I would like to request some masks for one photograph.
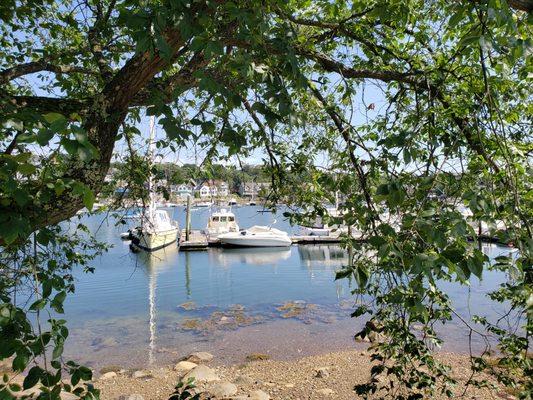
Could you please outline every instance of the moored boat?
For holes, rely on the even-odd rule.
[[[179,228],[176,222],[171,220],[168,214],[165,210],[156,210],[151,211],[150,209],[143,217],[143,222],[141,226],[136,228],[131,231],[131,235],[132,245],[148,251],[153,251],[167,246],[175,242],[176,242]]]
[[[291,246],[292,242],[289,236],[286,232],[267,226],[252,226],[251,228],[245,229],[238,232],[231,232],[219,235],[218,238],[221,244],[225,246],[240,247],[287,247]]]
[[[214,238],[218,237],[220,234],[224,234],[230,232],[237,232],[240,230],[235,217],[235,214],[230,211],[225,209],[221,209],[221,210],[212,214],[209,219],[207,224],[206,231],[209,237]]]
[[[178,236],[179,228],[176,222],[171,219],[167,211],[163,210],[157,209],[153,188],[152,176],[150,175],[148,181],[148,190],[150,197],[150,203],[143,211],[141,215],[141,225],[131,230],[130,235],[132,241],[131,246],[134,248],[139,248],[148,251],[153,251],[167,246],[176,242]],[[155,120],[153,115],[150,120],[150,135],[149,158],[151,163],[153,159],[153,145],[155,134]]]

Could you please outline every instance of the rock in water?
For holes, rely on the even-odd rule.
[[[191,353],[186,359],[186,361],[192,362],[197,364],[201,364],[210,362],[214,357],[213,355],[207,352],[194,352],[196,353]]]
[[[198,366],[198,364],[192,362],[186,361],[180,361],[175,365],[174,370],[180,373],[185,373],[189,371]]]
[[[210,388],[209,387],[208,392],[212,395],[217,398],[226,398],[232,396],[237,393],[237,386],[232,383],[228,382],[221,382],[214,385]]]
[[[112,337],[105,338],[99,337],[100,338],[96,338],[92,341],[91,345],[96,348],[99,349],[116,346],[118,343],[116,339]]]
[[[255,390],[257,391],[250,392],[249,397],[250,400],[270,400],[270,396],[268,394],[261,390]]]
[[[210,368],[204,365],[199,365],[194,368],[186,374],[183,378],[184,381],[186,381],[190,378],[194,378],[196,382],[208,382],[221,380],[220,379],[217,374]]]

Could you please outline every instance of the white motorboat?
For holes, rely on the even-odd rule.
[[[322,217],[318,216],[308,225],[302,225],[300,231],[300,235],[305,236],[328,236],[339,237],[343,230],[346,230],[344,226],[336,224],[330,226],[330,225],[324,222]],[[328,216],[333,218],[337,218],[341,217],[341,213],[337,206],[327,206],[325,209]]]
[[[289,236],[286,232],[267,226],[251,226],[253,227],[237,232],[231,232],[219,235],[218,238],[222,245],[237,247],[287,247],[291,246],[292,242]]]
[[[221,209],[221,210],[212,214],[209,219],[207,224],[206,231],[210,237],[216,238],[221,234],[232,232],[239,232],[239,227],[236,221],[235,214],[225,209]]]
[[[148,189],[150,196],[150,203],[143,211],[141,217],[141,225],[131,230],[132,247],[150,251],[160,249],[176,242],[178,236],[179,228],[177,223],[171,219],[167,211],[157,209],[153,188],[153,183],[151,173],[148,180]],[[150,122],[149,162],[153,161],[153,145],[155,134],[155,120],[152,115]]]
[[[208,201],[206,202],[200,202],[195,205],[195,207],[202,208],[207,208],[212,206],[213,204],[213,203]]]
[[[327,237],[331,236],[333,229],[328,227],[327,225],[322,225],[324,226],[302,226],[299,233],[302,236],[318,236]]]
[[[230,200],[228,202],[228,206],[233,206],[238,204],[237,200],[234,198],[230,198]]]

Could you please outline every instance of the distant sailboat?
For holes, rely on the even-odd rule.
[[[131,235],[132,245],[147,251],[153,251],[164,247],[176,242],[179,230],[177,223],[171,219],[167,211],[163,210],[158,211],[155,200],[152,175],[150,173],[148,182],[149,198],[149,205],[143,211],[141,217],[141,226],[132,230]],[[149,163],[153,164],[153,151],[155,132],[155,119],[152,115],[150,122]]]

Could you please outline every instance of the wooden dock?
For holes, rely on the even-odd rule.
[[[191,251],[206,250],[210,247],[220,247],[221,245],[218,240],[209,240],[208,236],[203,231],[197,230],[191,230],[187,241],[185,230],[182,230],[180,238],[180,251]],[[335,244],[341,242],[341,238],[329,236],[306,236],[297,235],[291,236],[292,244]]]
[[[181,231],[179,246],[180,250],[188,251],[193,250],[205,250],[208,248],[209,244],[207,236],[201,231],[195,230],[191,230],[189,236],[188,241],[187,239],[185,230]]]

